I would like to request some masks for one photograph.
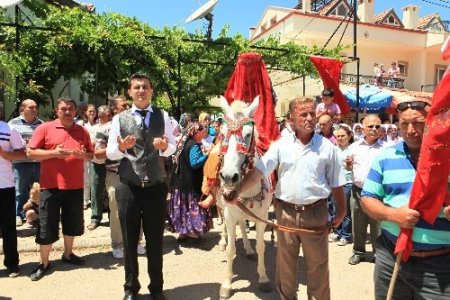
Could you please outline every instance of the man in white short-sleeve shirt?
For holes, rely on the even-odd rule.
[[[19,261],[19,257],[17,249],[16,211],[14,174],[12,166],[12,160],[16,160],[25,158],[25,153],[24,148],[25,144],[18,131],[11,126],[0,120],[0,225],[2,233],[4,256],[4,264],[7,268],[9,277],[16,277],[20,274]]]

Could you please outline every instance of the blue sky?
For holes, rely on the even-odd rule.
[[[106,12],[111,11],[120,13],[130,16],[134,16],[141,20],[147,22],[151,27],[161,28],[166,25],[170,27],[175,26],[180,26],[185,27],[187,31],[192,32],[199,28],[205,31],[206,21],[199,20],[187,25],[184,22],[186,18],[208,0],[90,0],[84,1],[96,4],[97,12]],[[218,33],[221,28],[226,24],[230,25],[230,34],[234,35],[237,31],[248,37],[249,28],[256,25],[261,17],[268,5],[293,8],[298,1],[296,0],[220,0],[214,10],[214,16],[213,35]],[[409,4],[414,4],[420,6],[420,17],[433,13],[440,12],[442,20],[450,20],[450,4],[450,0],[375,0],[375,10],[377,14],[388,8],[394,8],[401,20],[402,16],[401,8]],[[433,2],[449,7],[448,8],[431,4],[427,2]]]

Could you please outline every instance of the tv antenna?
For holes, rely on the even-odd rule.
[[[208,21],[207,34],[206,32],[207,40],[211,40],[212,32],[213,16],[212,12],[219,0],[210,0],[204,4],[193,13],[186,19],[186,23],[190,23],[193,21],[204,18]]]

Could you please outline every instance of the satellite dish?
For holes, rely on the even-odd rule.
[[[5,8],[16,5],[20,4],[23,0],[0,0],[0,6],[1,8]]]
[[[218,2],[218,0],[210,0],[207,2],[198,9],[193,13],[186,19],[186,23],[189,23],[195,20],[202,19],[200,18],[205,18],[209,21],[212,17],[212,13],[211,13],[215,6]]]

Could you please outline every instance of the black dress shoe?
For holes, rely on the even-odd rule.
[[[137,293],[136,293],[129,291],[125,291],[124,296],[122,300],[137,300]]]
[[[163,293],[151,293],[151,299],[154,300],[168,300]]]
[[[63,262],[75,265],[80,266],[85,264],[85,260],[78,256],[72,253],[71,253],[68,258],[63,254],[61,258]]]
[[[44,265],[45,264],[39,264],[39,266],[30,274],[30,278],[32,281],[36,281],[41,279],[47,273],[51,266],[49,262],[48,264],[45,268]]]

